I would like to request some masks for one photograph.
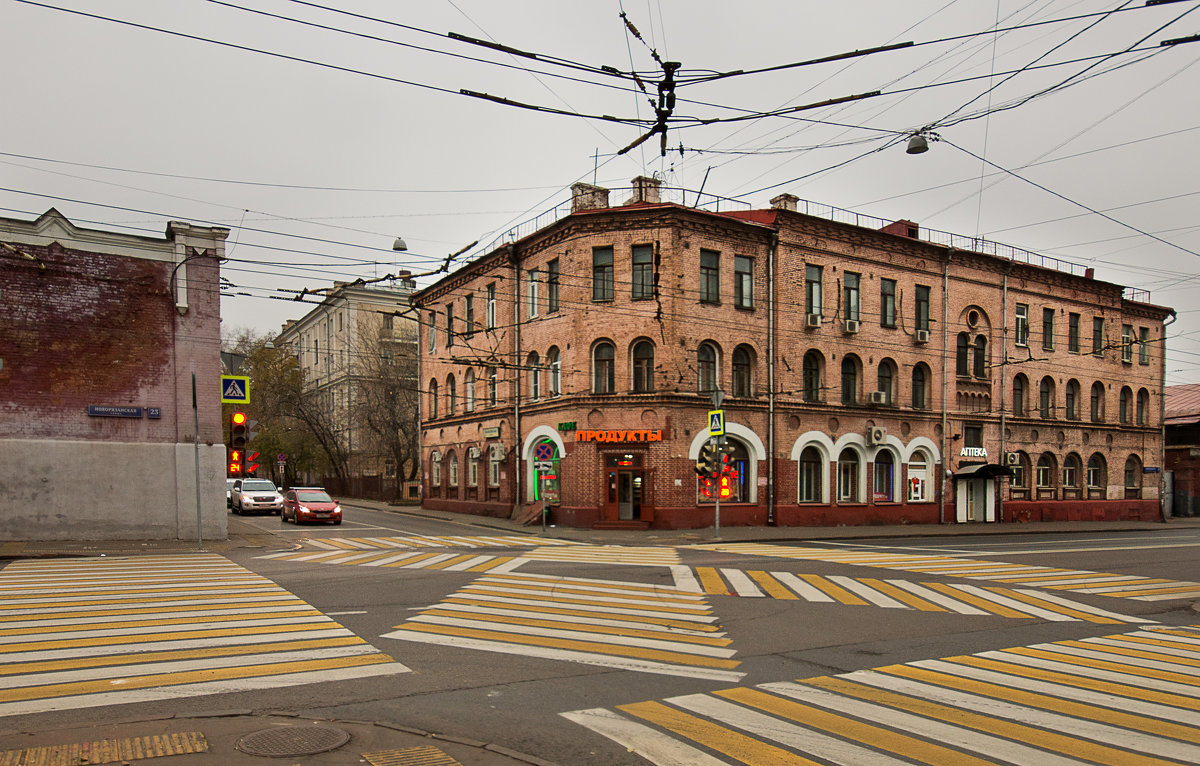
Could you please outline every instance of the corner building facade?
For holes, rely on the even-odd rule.
[[[545,506],[550,523],[577,527],[694,528],[714,525],[718,509],[694,469],[709,432],[714,389],[720,389],[731,468],[719,507],[721,525],[833,525],[1160,518],[1164,321],[1174,313],[1076,266],[985,242],[922,230],[911,221],[884,222],[779,196],[768,209],[716,212],[664,201],[657,180],[637,178],[628,202],[610,207],[607,189],[576,183],[570,210],[552,223],[493,250],[412,297],[420,316],[424,504],[429,508],[535,519]]]

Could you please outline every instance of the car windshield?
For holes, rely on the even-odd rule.
[[[300,491],[296,494],[299,502],[313,502],[328,503],[333,502],[331,498],[326,492],[320,491]]]
[[[273,482],[265,480],[259,480],[257,481],[244,481],[242,485],[242,491],[276,491],[276,488]]]

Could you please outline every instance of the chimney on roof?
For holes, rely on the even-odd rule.
[[[919,239],[919,224],[905,219],[901,219],[882,227],[880,231],[891,234],[915,239]]]
[[[661,201],[660,195],[661,181],[654,178],[644,176],[640,176],[632,179],[633,196],[625,203],[628,205],[641,203],[656,204]]]
[[[771,208],[781,210],[796,211],[799,198],[797,196],[787,193],[783,193],[770,200]]]
[[[609,190],[601,187],[585,183],[579,182],[571,185],[572,197],[572,213],[583,210],[602,209],[609,207]]]

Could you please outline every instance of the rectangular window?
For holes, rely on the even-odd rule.
[[[1149,328],[1141,327],[1139,330],[1139,364],[1146,365],[1150,364]]]
[[[884,327],[896,327],[896,281],[891,279],[881,279],[880,288],[881,297],[880,300],[881,307],[880,312],[880,324]]]
[[[428,343],[428,352],[433,353],[436,349],[437,323],[438,317],[437,312],[429,312],[427,321]]]
[[[644,300],[653,298],[653,247],[649,245],[641,245],[632,247],[632,278],[631,299],[636,300]]]
[[[964,441],[964,446],[970,448],[983,448],[983,426],[979,424],[966,424],[963,431]]]
[[[465,298],[465,325],[463,335],[468,338],[472,336],[474,332],[474,316],[473,295],[468,294]]]
[[[753,282],[753,259],[746,256],[735,256],[734,303],[737,308],[753,308],[754,303]]]
[[[805,299],[806,313],[810,315],[822,316],[823,303],[822,274],[823,267],[811,264],[806,266],[806,288]]]
[[[915,309],[915,330],[928,332],[930,325],[930,287],[916,284]]]
[[[559,266],[559,261],[556,257],[548,263],[547,270],[547,313],[557,313],[560,307],[559,302],[559,285],[560,281]]]
[[[1055,310],[1052,308],[1043,308],[1042,331],[1043,340],[1042,345],[1043,350],[1053,350],[1055,347]]]
[[[1122,338],[1121,361],[1125,363],[1132,363],[1133,355],[1133,346],[1134,338],[1132,325],[1124,324],[1122,327]]]
[[[496,287],[495,283],[490,283],[486,289],[485,321],[486,329],[490,330],[495,329],[497,320],[496,311]]]
[[[1092,354],[1098,356],[1103,356],[1104,348],[1104,319],[1101,317],[1094,317],[1093,322],[1092,345]]]
[[[843,300],[846,320],[858,321],[860,317],[860,274],[851,272],[844,272],[843,279]]]
[[[445,308],[446,326],[446,345],[448,348],[454,345],[454,313],[453,304],[447,304]]]
[[[1027,304],[1023,304],[1017,303],[1016,308],[1014,335],[1014,343],[1018,346],[1028,346],[1029,332],[1029,308]]]
[[[719,270],[720,254],[715,251],[701,249],[700,254],[700,302],[705,303],[719,304]]]
[[[393,314],[384,314],[383,317],[383,329],[389,333],[394,330],[394,318],[395,318]]]
[[[1023,488],[1027,487],[1027,479],[1025,467],[1023,463],[1019,462],[1009,467],[1012,469],[1012,476],[1010,482],[1010,486],[1014,488]]]
[[[1077,313],[1069,313],[1068,338],[1068,350],[1072,353],[1079,353],[1081,348],[1080,331],[1080,315]]]
[[[468,458],[467,467],[467,485],[470,487],[476,487],[478,483],[478,458],[473,456]]]
[[[498,487],[500,483],[500,471],[501,461],[495,452],[489,449],[488,470],[488,485],[491,487]]]
[[[593,249],[593,301],[611,301],[614,297],[613,247],[599,247]]]
[[[539,285],[540,275],[538,269],[530,269],[528,273],[528,317],[532,319],[538,317],[539,291]]]

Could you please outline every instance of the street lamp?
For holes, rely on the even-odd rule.
[[[397,237],[394,242],[392,246],[392,251],[407,251],[408,249],[407,245],[401,237]]]

